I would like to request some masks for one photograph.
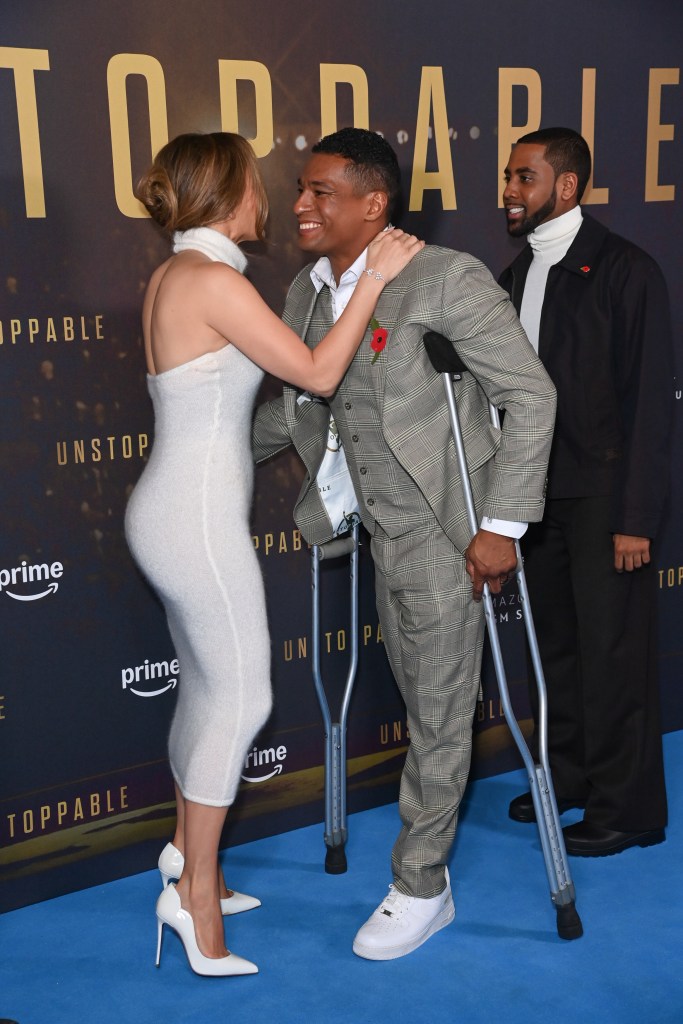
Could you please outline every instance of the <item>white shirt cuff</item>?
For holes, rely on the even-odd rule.
[[[479,528],[518,540],[524,535],[528,527],[528,523],[524,522],[516,522],[483,517]]]

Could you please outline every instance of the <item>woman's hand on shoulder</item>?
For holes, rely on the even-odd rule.
[[[380,275],[379,280],[384,280],[387,284],[396,277],[425,245],[424,241],[397,228],[383,230],[371,243],[368,248],[366,266],[368,271],[372,270],[374,275]]]

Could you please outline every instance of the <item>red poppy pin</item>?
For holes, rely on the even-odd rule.
[[[590,270],[590,266],[586,265],[585,265],[580,268],[580,270],[585,274],[586,274],[591,271]]]
[[[374,355],[371,361],[371,365],[374,365],[379,355],[386,346],[388,338],[388,333],[387,329],[381,327],[378,321],[373,317],[370,322],[369,326],[374,331],[371,339],[370,346],[374,353]]]

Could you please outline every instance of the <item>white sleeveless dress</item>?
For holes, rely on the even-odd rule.
[[[228,806],[234,801],[246,755],[271,709],[270,648],[262,579],[249,528],[253,478],[251,424],[254,401],[263,372],[231,344],[147,379],[155,416],[155,438],[149,461],[128,503],[125,521],[126,537],[133,556],[163,602],[180,667],[177,704],[169,739],[169,757],[173,775],[185,799],[212,806]],[[213,230],[201,227],[175,236],[174,250],[194,248],[243,270],[246,262],[237,247]]]

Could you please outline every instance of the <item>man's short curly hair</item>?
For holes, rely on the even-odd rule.
[[[371,191],[381,191],[386,193],[388,198],[388,211],[390,218],[394,215],[401,191],[401,175],[396,154],[388,142],[378,133],[364,129],[347,127],[324,137],[312,147],[312,153],[322,153],[341,157],[348,161],[346,173],[353,183],[355,194],[364,194]]]

